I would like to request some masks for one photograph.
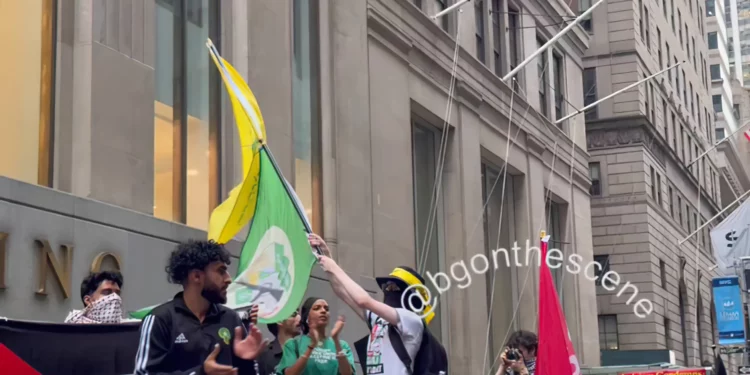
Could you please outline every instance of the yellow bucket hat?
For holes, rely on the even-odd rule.
[[[422,297],[422,301],[425,301],[422,311],[430,311],[426,316],[422,317],[428,325],[434,317],[435,313],[430,303],[429,295],[426,289],[425,280],[420,274],[410,267],[404,266],[399,266],[392,271],[389,276],[383,277],[377,277],[376,281],[381,289],[389,281],[393,282],[399,286],[404,291],[410,288],[418,293]],[[415,313],[420,313],[420,311],[415,311]],[[409,309],[406,305],[403,307]]]

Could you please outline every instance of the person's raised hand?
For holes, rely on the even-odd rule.
[[[217,343],[212,351],[206,359],[203,364],[203,368],[204,372],[208,375],[238,375],[237,368],[229,366],[219,364],[215,361],[220,351],[220,345]]]
[[[258,357],[258,356],[267,346],[267,341],[263,339],[262,334],[256,326],[251,326],[247,336],[242,340],[243,330],[240,326],[235,328],[233,347],[234,354],[238,357],[245,360],[252,360]]]
[[[321,237],[316,234],[308,234],[308,240],[312,248],[318,247],[323,255],[327,257],[331,257],[331,251],[326,243]]]
[[[309,335],[311,341],[309,345],[314,347],[318,345],[321,341],[320,342],[320,337],[318,331],[315,329],[311,329],[310,328]]]
[[[334,339],[338,339],[340,333],[345,325],[345,319],[343,315],[338,317],[338,319],[334,326],[333,330],[331,331],[331,335]]]
[[[331,258],[327,256],[326,256],[321,255],[317,256],[318,263],[322,269],[326,272],[332,272],[337,266],[336,262]]]
[[[257,324],[258,317],[259,313],[259,306],[257,305],[252,305],[248,312],[249,319],[252,326],[256,326]]]

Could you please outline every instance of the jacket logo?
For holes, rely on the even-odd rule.
[[[181,344],[188,343],[188,341],[183,333],[182,333],[175,339],[174,343],[177,344]]]
[[[226,327],[222,327],[218,332],[219,337],[222,338],[226,345],[229,345],[230,339],[231,337],[230,332]]]

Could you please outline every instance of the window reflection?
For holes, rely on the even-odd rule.
[[[174,69],[174,47],[175,43],[173,7],[168,2],[157,1],[155,9],[156,36],[155,45],[155,112],[154,135],[154,216],[167,220],[175,220],[174,203],[175,194],[174,189],[174,131],[175,133],[173,112],[174,93],[173,85]]]
[[[190,0],[186,1],[156,0],[155,83],[154,166],[154,215],[159,218],[181,222],[198,229],[207,230],[210,212],[219,200],[212,196],[216,193],[218,164],[214,159],[218,152],[218,141],[211,137],[213,127],[218,127],[218,120],[212,117],[220,110],[211,106],[220,106],[220,101],[212,97],[221,93],[210,89],[219,83],[205,46],[206,40],[216,32],[218,26],[212,17],[218,9],[208,0]]]
[[[414,201],[414,207],[416,270],[426,272],[435,273],[441,271],[441,245],[440,241],[443,222],[441,218],[442,214],[441,206],[442,200],[438,196],[433,202],[440,136],[439,131],[414,123],[412,130],[413,193]],[[431,331],[436,337],[441,338],[442,315],[439,310],[429,327]],[[432,296],[437,295],[437,291],[431,290]]]
[[[2,142],[0,149],[0,175],[30,183],[50,186],[49,164],[50,146],[48,142],[51,129],[52,94],[54,78],[52,70],[54,56],[53,52],[54,34],[53,28],[56,3],[54,0],[22,1],[0,0],[0,33],[3,43],[3,58],[0,64],[0,111],[3,115],[3,121],[0,121],[0,131]]]
[[[294,164],[294,189],[305,208],[305,213],[315,231],[320,231],[320,192],[319,188],[320,162],[319,152],[320,126],[318,111],[318,86],[317,62],[318,57],[317,48],[317,18],[314,11],[317,1],[301,0],[294,0],[293,11],[294,44],[292,68],[293,114]]]

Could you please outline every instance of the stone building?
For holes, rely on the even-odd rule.
[[[450,5],[447,1],[335,0],[185,0],[36,0],[24,2],[4,2],[0,22],[10,58],[4,60],[0,129],[4,146],[0,150],[0,270],[0,317],[61,322],[71,308],[80,308],[76,287],[91,268],[119,267],[125,276],[124,305],[129,311],[167,300],[177,288],[167,284],[163,264],[177,241],[204,237],[210,212],[241,179],[240,152],[230,106],[204,44],[210,37],[223,55],[244,76],[257,97],[265,118],[269,144],[280,166],[304,203],[314,228],[326,238],[340,264],[376,294],[373,276],[389,273],[395,266],[424,264],[430,273],[442,271],[454,277],[454,286],[442,296],[438,316],[430,327],[448,348],[454,373],[478,373],[491,365],[510,329],[536,329],[536,267],[505,267],[492,274],[462,274],[451,265],[500,246],[538,244],[539,229],[548,228],[555,246],[592,262],[588,161],[582,115],[556,126],[553,121],[583,106],[581,87],[584,54],[590,37],[578,26],[518,74],[515,94],[500,78],[560,30],[562,21],[576,16],[563,1],[475,1],[436,22],[427,17]],[[596,288],[588,279],[556,273],[567,319],[580,364],[599,365],[597,327],[587,323],[596,319]],[[329,298],[334,311],[350,314],[334,297],[317,267],[307,294]],[[344,337],[351,342],[365,334],[366,327],[350,315]],[[436,171],[444,164],[435,218],[428,227]],[[449,90],[456,34],[460,43],[455,91]],[[447,122],[443,122],[450,91],[456,97]],[[443,133],[446,142],[444,163],[438,157]],[[236,256],[242,235],[229,245]],[[507,160],[508,179],[497,178]],[[473,277],[470,288],[455,287],[468,278]]]
[[[584,59],[584,100],[591,102],[679,62],[679,66],[603,104],[586,115],[588,151],[591,155],[593,243],[597,260],[608,265],[605,269],[618,272],[620,277],[635,284],[643,295],[654,301],[654,312],[646,318],[637,317],[626,304],[628,295],[619,296],[606,285],[597,285],[598,313],[603,364],[673,362],[678,365],[697,366],[712,356],[710,348],[715,336],[711,285],[713,258],[708,233],[710,224],[682,245],[677,245],[720,211],[720,174],[717,155],[714,151],[693,163],[702,153],[713,145],[715,117],[711,106],[710,83],[708,68],[709,44],[705,27],[706,2],[687,0],[635,0],[604,3],[594,11],[590,24],[591,43]]]

